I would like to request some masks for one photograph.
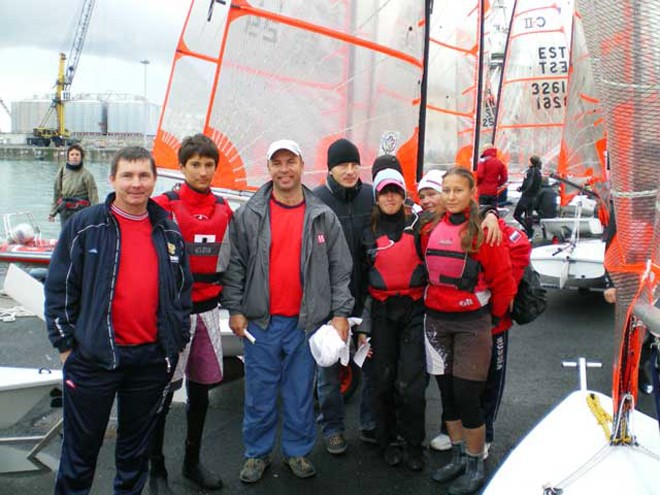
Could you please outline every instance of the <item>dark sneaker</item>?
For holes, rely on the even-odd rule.
[[[402,450],[399,446],[393,445],[389,445],[383,452],[383,457],[389,466],[396,466],[400,464],[403,458]]]
[[[376,431],[375,427],[371,429],[364,429],[360,430],[360,439],[364,442],[372,444],[377,444]]]
[[[409,469],[413,471],[422,471],[425,465],[425,460],[422,446],[408,446],[406,450],[407,457],[406,462]]]
[[[347,451],[347,444],[342,434],[336,434],[325,438],[326,448],[329,453],[333,455],[340,455]]]
[[[294,475],[299,478],[308,478],[314,476],[316,473],[315,469],[311,462],[305,457],[299,456],[301,457],[293,457],[285,458],[284,462],[291,470]]]
[[[245,483],[255,483],[261,479],[265,470],[270,466],[270,458],[266,457],[264,458],[247,458],[240,472],[239,477],[240,480]]]

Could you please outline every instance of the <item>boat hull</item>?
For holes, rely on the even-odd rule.
[[[638,411],[634,411],[631,426],[641,447],[622,446],[610,447],[603,429],[597,422],[586,401],[587,394],[594,393],[598,398],[603,409],[610,414],[612,410],[612,398],[600,393],[585,391],[576,391],[570,395],[543,419],[521,442],[509,455],[487,486],[484,495],[493,495],[517,493],[542,495],[546,486],[563,488],[563,495],[596,493],[601,494],[629,493],[639,495],[656,493],[660,482],[660,472],[658,460],[660,453],[660,437],[656,420]],[[597,453],[600,457],[591,467],[568,483],[561,483],[592,459]]]
[[[543,285],[548,287],[563,288],[605,288],[605,276],[604,261],[605,245],[603,241],[595,239],[579,241],[572,248],[569,243],[540,246],[533,249],[531,255],[531,264],[535,271],[539,273]]]
[[[43,241],[37,244],[24,245],[20,244],[4,243],[0,244],[0,262],[14,262],[40,264],[49,264],[56,242],[55,240]]]
[[[62,379],[62,372],[58,370],[42,370],[34,368],[0,367],[0,429],[9,427],[15,424],[54,388],[61,385]]]

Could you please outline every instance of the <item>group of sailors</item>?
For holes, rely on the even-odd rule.
[[[370,342],[371,351],[364,365],[360,410],[360,439],[378,446],[386,464],[421,471],[425,466],[425,391],[432,374],[441,392],[443,433],[431,441],[432,447],[451,450],[451,460],[433,472],[433,480],[448,484],[449,494],[476,493],[485,481],[484,461],[494,437],[493,427],[504,386],[511,306],[532,248],[525,234],[504,224],[495,207],[477,205],[478,178],[464,168],[428,172],[418,183],[419,207],[409,197],[399,161],[392,154],[378,157],[372,167],[372,186],[360,180],[361,156],[355,144],[342,138],[328,146],[326,182],[312,191],[302,184],[305,165],[300,145],[288,139],[272,142],[265,161],[271,179],[235,211],[210,189],[221,156],[212,139],[200,134],[183,139],[177,155],[185,182],[168,193],[150,199],[157,178],[154,158],[141,147],[122,148],[113,159],[110,174],[111,193],[103,204],[82,207],[64,223],[46,283],[46,316],[49,339],[60,352],[64,376],[64,420],[62,452],[55,493],[88,493],[93,483],[96,461],[115,395],[118,403],[115,492],[140,493],[148,480],[152,493],[171,493],[163,450],[166,420],[174,391],[185,377],[187,395],[184,476],[205,490],[221,489],[224,482],[199,459],[211,390],[224,379],[219,307],[229,311],[231,330],[244,340],[245,388],[243,430],[244,462],[238,478],[245,483],[257,483],[271,464],[280,412],[282,416],[282,458],[295,477],[308,478],[317,473],[308,456],[317,442],[313,387],[318,390],[319,418],[327,453],[341,456],[347,449],[339,364],[318,367],[309,349],[309,338],[320,325],[330,323],[344,342],[350,338],[348,316],[363,318],[354,330],[356,346]],[[61,200],[53,213],[66,211],[58,206],[72,197],[96,203],[95,190],[64,189],[66,178],[82,170],[82,148],[71,147],[60,184]]]

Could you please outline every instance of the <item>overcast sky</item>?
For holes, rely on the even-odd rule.
[[[190,4],[189,0],[96,0],[95,6],[83,51],[72,86],[72,94],[110,92],[142,95],[144,83],[144,67],[139,60],[151,60],[147,72],[147,95],[150,100],[160,104],[163,100],[175,48]],[[10,108],[10,102],[52,92],[58,69],[58,53],[62,51],[68,54],[83,1],[79,0],[0,0],[0,96]],[[9,131],[9,116],[0,108],[0,130]]]

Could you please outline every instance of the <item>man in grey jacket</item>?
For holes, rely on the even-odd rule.
[[[348,334],[348,320],[355,302],[349,291],[352,264],[351,255],[336,214],[301,184],[304,164],[300,147],[290,139],[273,142],[267,151],[267,167],[272,180],[260,188],[247,203],[236,211],[229,235],[233,246],[229,265],[223,280],[222,305],[230,311],[230,327],[237,336],[249,338],[245,343],[245,399],[243,429],[245,461],[239,477],[245,483],[256,483],[269,465],[277,429],[277,398],[281,396],[283,413],[282,448],[285,462],[296,477],[305,478],[315,475],[315,469],[307,457],[315,444],[316,432],[313,410],[313,384],[315,365],[308,343],[309,334],[329,320],[345,342]]]

